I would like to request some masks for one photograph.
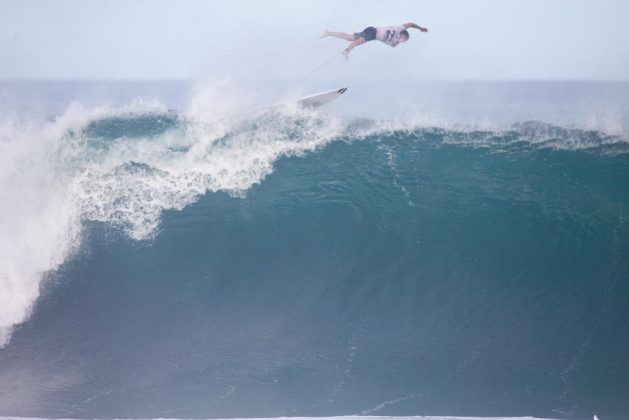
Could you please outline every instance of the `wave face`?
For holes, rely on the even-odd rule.
[[[77,105],[41,127],[9,122],[2,127],[0,274],[0,415],[93,418],[319,416],[344,414],[379,415],[421,414],[587,418],[594,413],[611,418],[627,415],[629,324],[629,144],[624,137],[535,122],[518,123],[505,130],[466,130],[343,118],[285,107],[244,117],[219,110],[179,113],[156,105],[138,104],[124,108],[83,108]]]

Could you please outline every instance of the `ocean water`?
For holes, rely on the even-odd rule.
[[[335,416],[533,416],[541,418],[588,419],[597,414],[603,420],[629,417],[629,84],[498,83],[412,86],[424,100],[383,110],[382,101],[403,93],[394,89],[369,100],[360,88],[354,99],[351,90],[328,109],[304,110],[288,105],[268,109],[233,94],[225,84],[194,86],[180,83],[4,82],[0,91],[0,359],[0,415],[45,418],[186,418]]]

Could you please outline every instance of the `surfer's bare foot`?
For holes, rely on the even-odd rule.
[[[330,36],[330,32],[329,30],[325,30],[322,35],[321,35],[319,39],[329,36]]]

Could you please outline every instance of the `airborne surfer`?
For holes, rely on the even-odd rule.
[[[395,48],[398,44],[406,42],[410,37],[409,33],[406,29],[415,28],[422,32],[428,32],[428,29],[420,26],[414,23],[406,23],[400,26],[378,27],[366,27],[363,31],[352,34],[341,32],[334,32],[326,30],[320,38],[331,36],[346,40],[352,42],[342,53],[347,60],[352,49],[367,42],[374,40],[378,40],[387,44]]]

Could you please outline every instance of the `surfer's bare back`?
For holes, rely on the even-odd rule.
[[[400,26],[378,27],[366,27],[363,31],[352,34],[340,32],[334,32],[326,30],[320,38],[331,36],[343,39],[351,42],[349,46],[342,52],[347,60],[350,51],[355,47],[361,45],[369,41],[378,40],[387,44],[395,48],[398,44],[406,42],[411,37],[406,29],[415,28],[422,32],[428,32],[428,29],[420,26],[414,23],[406,23]]]

